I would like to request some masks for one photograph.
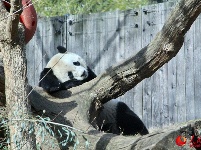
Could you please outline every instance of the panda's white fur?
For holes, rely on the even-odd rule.
[[[69,70],[70,71],[72,72],[75,79],[80,80],[84,80],[88,75],[87,66],[85,61],[78,55],[74,53],[68,52],[64,53],[66,54],[60,53],[54,55],[48,63],[46,67],[47,68],[52,68],[53,71],[55,76],[59,79],[62,83],[66,81],[69,81],[70,79],[68,75]],[[78,62],[81,64],[79,65],[74,65],[73,62]],[[85,73],[85,75],[82,74]]]

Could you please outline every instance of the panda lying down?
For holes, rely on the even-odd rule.
[[[65,48],[61,46],[57,46],[59,53],[53,56],[50,60],[47,65],[43,70],[40,75],[40,81],[39,86],[43,88],[46,92],[51,93],[62,90],[68,89],[72,87],[78,86],[95,78],[96,76],[94,72],[87,66],[85,61],[81,57],[76,54],[69,52]],[[138,116],[132,111],[129,108],[125,103],[113,100],[111,100],[103,105],[104,107],[97,119],[97,125],[99,130],[107,132],[116,134],[131,135],[139,134],[143,135],[148,134],[148,130]]]

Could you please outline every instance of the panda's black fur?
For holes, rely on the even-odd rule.
[[[61,46],[57,47],[59,54],[54,55],[50,60],[47,65],[41,73],[39,86],[49,93],[68,89],[72,87],[78,86],[95,78],[96,76],[94,72],[87,66],[85,61],[79,56],[73,53],[67,52],[66,48]],[[131,110],[129,108],[125,103],[115,100],[111,100],[103,105],[103,109],[100,113],[96,120],[96,125],[99,130],[107,132],[116,134],[131,135],[139,134],[144,135],[149,133],[147,129],[139,117]],[[74,68],[76,70],[70,70]]]

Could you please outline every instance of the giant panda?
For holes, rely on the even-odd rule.
[[[55,55],[51,58],[47,64],[47,65],[43,70],[40,75],[40,79],[39,86],[43,88],[46,92],[51,93],[62,90],[64,90],[80,85],[93,79],[96,77],[95,73],[87,66],[85,61],[81,57],[74,53],[68,52],[67,52],[66,48],[62,47],[63,46],[58,46],[57,48],[59,52],[59,53]]]
[[[59,53],[53,56],[49,61],[46,66],[43,70],[40,75],[40,79],[39,86],[43,88],[46,92],[51,93],[62,90],[68,89],[72,87],[78,86],[95,78],[96,76],[94,72],[87,66],[85,61],[81,57],[76,54],[69,52],[63,46],[57,46]],[[115,100],[111,100],[103,105],[103,107],[95,121],[96,123],[95,128],[96,126],[98,130],[115,134],[130,135],[134,135],[138,134],[143,135],[148,134],[148,130],[139,117],[131,110],[129,108],[125,103]]]

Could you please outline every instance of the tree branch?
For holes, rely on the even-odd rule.
[[[19,19],[20,15],[22,12],[22,0],[11,0],[10,3],[11,3],[11,7],[9,16],[7,20],[9,21],[7,21],[6,30],[6,34],[9,41],[15,41],[20,39],[16,38],[18,35],[18,31]]]

